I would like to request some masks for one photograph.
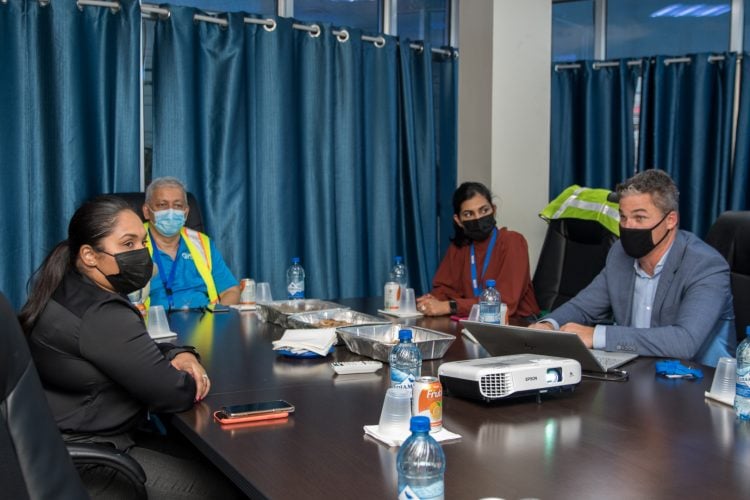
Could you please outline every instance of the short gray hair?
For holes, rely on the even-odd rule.
[[[145,198],[146,203],[148,203],[152,200],[155,190],[166,187],[172,187],[181,189],[183,193],[183,200],[187,207],[187,190],[185,184],[175,177],[164,176],[153,180],[146,189]]]
[[[664,171],[655,169],[651,169],[639,173],[628,179],[616,187],[617,198],[620,199],[625,196],[637,194],[650,194],[656,206],[664,215],[672,211],[679,213],[679,192],[676,185],[670,176]]]

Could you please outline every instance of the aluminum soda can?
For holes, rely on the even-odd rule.
[[[436,432],[442,430],[442,385],[437,377],[424,376],[416,379],[413,384],[412,403],[412,416],[424,416],[430,418],[431,432]]]
[[[390,281],[385,284],[384,291],[384,309],[388,311],[397,311],[400,307],[400,299],[401,289],[399,283]]]
[[[239,303],[245,305],[254,305],[256,302],[256,285],[254,280],[247,278],[241,280],[240,285],[240,298]]]

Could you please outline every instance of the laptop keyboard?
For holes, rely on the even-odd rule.
[[[608,369],[614,367],[619,364],[622,364],[623,361],[621,357],[617,357],[607,356],[606,354],[594,353],[594,355],[604,369]]]

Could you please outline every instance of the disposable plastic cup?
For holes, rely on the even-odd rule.
[[[712,395],[721,397],[734,398],[736,386],[736,359],[729,357],[721,357],[718,361],[710,391]]]
[[[386,392],[379,422],[379,432],[386,435],[395,436],[404,434],[408,434],[411,415],[411,401],[412,391],[408,389],[390,388]]]
[[[400,305],[400,312],[407,313],[417,313],[416,305],[415,292],[413,288],[406,288],[401,298]]]
[[[267,303],[273,301],[271,293],[270,284],[267,282],[259,282],[256,286],[256,303]]]
[[[148,311],[148,331],[154,334],[170,333],[170,328],[164,308],[160,305],[153,305]]]
[[[475,322],[479,321],[480,313],[480,308],[479,304],[474,304],[472,307],[467,320]]]

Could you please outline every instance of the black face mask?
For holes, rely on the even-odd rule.
[[[104,275],[116,291],[126,295],[142,288],[148,283],[152,276],[153,272],[153,265],[151,257],[147,248],[123,252],[116,254],[111,254],[102,250],[98,250],[102,253],[113,256],[119,268],[119,274]]]
[[[465,235],[470,239],[476,241],[484,241],[489,237],[495,227],[496,223],[494,218],[494,214],[490,214],[483,217],[463,222],[463,230]]]
[[[660,221],[650,228],[640,228],[640,229],[620,227],[620,240],[626,254],[635,259],[639,259],[645,256],[649,253],[664,240],[671,230],[668,230],[658,242],[654,243],[652,237],[652,231],[662,223],[671,212],[667,212]]]

